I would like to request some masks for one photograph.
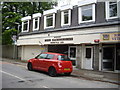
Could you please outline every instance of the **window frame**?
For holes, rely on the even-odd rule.
[[[28,32],[29,30],[29,22],[30,24],[29,20],[25,20],[23,21],[22,22],[22,32]],[[23,22],[26,22],[27,21],[27,30],[24,30],[24,25],[25,23]]]
[[[71,22],[71,9],[66,9],[68,10],[62,10],[61,13],[61,24],[62,28],[64,26],[68,26],[66,25],[70,26]],[[65,24],[65,12],[68,11],[68,22],[69,23]]]
[[[38,31],[39,30],[40,22],[40,17],[36,17],[34,18],[33,19],[33,31]],[[35,28],[36,18],[37,20],[37,28]]]
[[[48,14],[44,16],[44,29],[50,28],[54,28],[55,26],[55,13],[51,13],[51,14]],[[49,16],[52,15],[53,19],[52,20],[53,24],[52,22],[52,26],[47,26],[47,17]]]
[[[109,19],[113,19],[118,18],[118,2],[116,0],[117,6],[117,16],[111,17],[110,16],[110,7],[109,9],[110,3],[109,5],[110,1],[106,1],[105,4],[106,16],[107,21]]]
[[[81,6],[78,7],[78,15],[79,13],[78,18],[78,22],[79,24],[84,23],[91,22],[95,22],[95,2],[94,4],[90,4]],[[82,7],[87,6],[89,5],[92,5],[92,20],[82,21]]]

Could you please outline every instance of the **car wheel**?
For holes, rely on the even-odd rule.
[[[57,75],[56,69],[54,67],[50,67],[48,71],[49,75],[53,77]]]
[[[71,75],[71,72],[67,73],[63,73],[68,76]]]
[[[29,63],[27,64],[28,70],[32,71],[33,70],[32,65],[32,63]]]

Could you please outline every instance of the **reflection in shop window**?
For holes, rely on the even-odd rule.
[[[76,58],[76,48],[70,48],[70,58]]]

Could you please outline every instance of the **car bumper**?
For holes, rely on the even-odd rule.
[[[67,73],[72,72],[73,69],[71,68],[59,68],[57,71],[57,73]]]

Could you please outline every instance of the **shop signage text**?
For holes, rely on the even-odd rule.
[[[120,41],[120,33],[105,33],[101,35],[101,41]]]
[[[73,37],[68,37],[70,38],[55,38],[49,39],[45,39],[45,44],[63,44],[70,43],[70,41],[73,41]]]

